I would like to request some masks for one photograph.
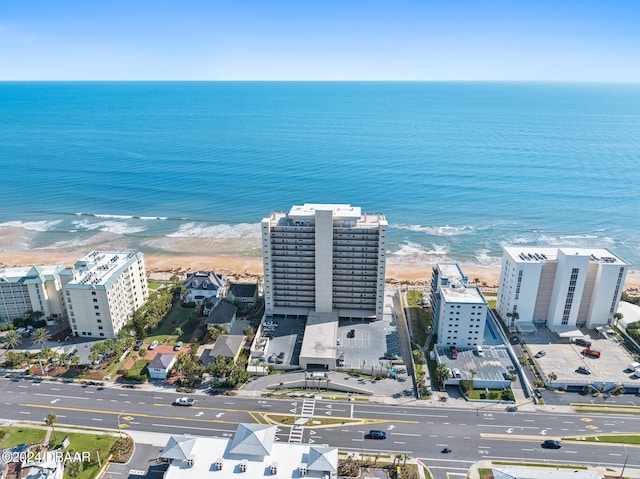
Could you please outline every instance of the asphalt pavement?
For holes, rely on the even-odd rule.
[[[303,441],[310,443],[327,443],[345,450],[413,455],[430,467],[436,478],[444,478],[447,473],[465,470],[478,460],[490,460],[573,463],[578,462],[614,468],[620,468],[628,453],[627,469],[640,468],[640,451],[637,447],[565,440],[561,450],[545,450],[540,446],[545,438],[580,438],[593,434],[619,432],[636,433],[640,428],[640,418],[633,415],[575,414],[567,406],[555,410],[536,410],[537,406],[522,407],[516,412],[507,412],[504,405],[485,404],[461,408],[456,400],[427,402],[411,400],[389,404],[355,401],[315,399],[313,403],[313,419],[325,418],[332,423],[304,429]],[[128,389],[112,386],[108,387],[84,386],[59,382],[3,379],[0,383],[0,393],[4,400],[0,405],[0,418],[42,424],[49,411],[58,415],[60,426],[98,427],[117,431],[119,426],[141,443],[162,447],[171,434],[213,435],[231,437],[239,422],[268,423],[273,414],[300,414],[304,398],[277,399],[246,397],[191,395],[197,399],[193,407],[172,406],[172,401],[181,394],[158,388]],[[362,438],[371,429],[381,429],[387,432],[387,440],[379,441]],[[277,435],[279,441],[288,441],[288,428],[279,425]],[[443,456],[439,450],[446,446],[454,451]],[[155,454],[150,452],[143,465]]]

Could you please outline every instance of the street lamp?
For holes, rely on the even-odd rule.
[[[629,455],[627,448],[625,447],[626,456],[625,459],[621,472],[620,477],[620,479],[623,479],[624,477],[624,473],[628,459]]]

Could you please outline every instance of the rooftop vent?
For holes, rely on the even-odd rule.
[[[303,464],[305,463],[301,464],[299,468],[300,474],[302,476],[306,476],[308,472],[307,468],[307,464]]]
[[[278,464],[279,463],[275,462],[271,464],[269,469],[271,475],[276,475],[277,473],[278,468]]]
[[[239,467],[240,472],[246,472],[247,468],[247,461],[248,460],[244,459],[240,462]]]
[[[218,458],[215,462],[214,465],[216,470],[222,470],[223,466],[223,460],[222,458]]]

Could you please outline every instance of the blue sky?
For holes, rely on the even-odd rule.
[[[175,0],[111,0],[107,1],[67,0],[0,0],[0,80],[550,80],[573,81],[640,81],[640,0],[469,1],[285,0]]]

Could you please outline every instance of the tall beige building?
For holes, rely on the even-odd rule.
[[[76,336],[102,338],[115,338],[120,329],[130,320],[136,310],[144,304],[148,297],[147,277],[142,252],[100,251],[93,251],[75,263],[74,268],[66,271],[66,283],[64,287],[64,295],[69,321],[72,331]]]
[[[345,204],[306,204],[302,206],[293,206],[289,212],[274,212],[262,220],[262,241],[265,279],[264,283],[266,314],[275,314],[306,310],[318,313],[336,313],[340,317],[381,319],[383,314],[387,232],[387,222],[384,216],[379,214],[362,214],[361,208]]]

